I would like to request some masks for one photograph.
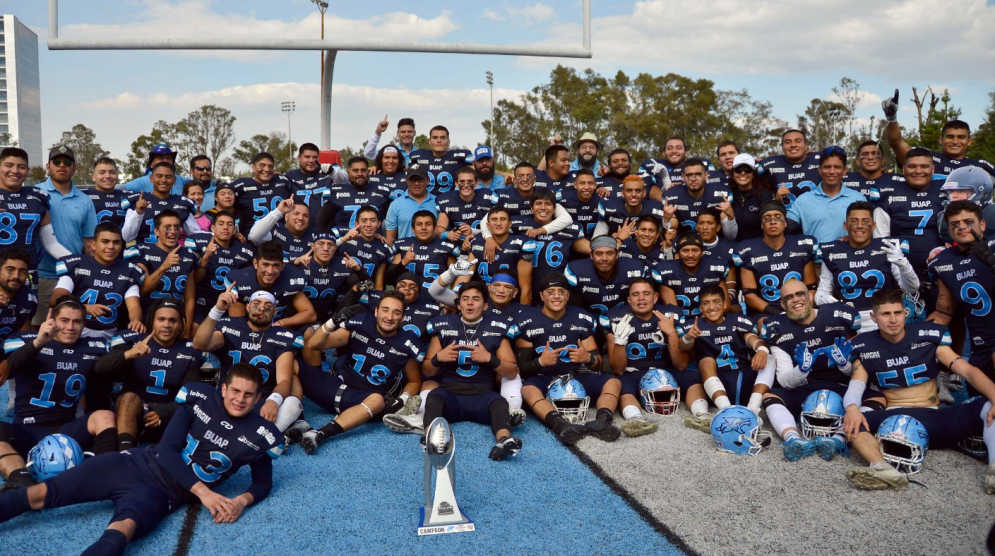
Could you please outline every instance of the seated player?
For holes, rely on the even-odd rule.
[[[625,257],[619,258],[617,240],[609,236],[597,236],[591,243],[591,250],[589,258],[572,261],[565,266],[564,275],[572,288],[579,293],[585,306],[603,326],[609,311],[624,301],[628,294],[629,283],[633,278],[644,277],[649,271],[636,259]]]
[[[86,460],[80,465],[27,489],[0,494],[0,524],[31,510],[35,511],[103,500],[113,500],[115,512],[102,536],[83,553],[88,554],[123,554],[128,543],[153,531],[167,514],[185,504],[198,499],[208,510],[216,523],[234,523],[249,505],[261,502],[272,490],[272,461],[282,453],[282,437],[273,425],[255,414],[253,408],[260,395],[261,378],[258,369],[243,363],[232,368],[220,393],[207,385],[191,383],[180,390],[177,400],[181,405],[160,443],[122,453],[114,452]],[[246,464],[251,468],[252,485],[243,493],[231,499],[212,491]]]
[[[248,240],[257,246],[269,241],[275,241],[279,243],[284,252],[286,258],[295,265],[305,264],[302,259],[308,254],[313,243],[313,231],[310,227],[308,205],[297,197],[293,196],[280,202],[275,209],[253,224],[248,234]]]
[[[950,346],[950,337],[946,327],[928,322],[918,322],[907,324],[903,293],[898,290],[880,290],[872,299],[873,306],[871,316],[878,323],[878,330],[859,335],[853,341],[853,373],[844,401],[846,412],[844,427],[855,450],[868,462],[869,466],[850,469],[846,477],[859,488],[874,490],[891,488],[901,490],[908,486],[908,478],[885,460],[874,434],[885,419],[894,415],[904,415],[918,420],[928,433],[930,447],[952,448],[961,440],[971,436],[983,436],[988,452],[988,467],[984,482],[987,494],[995,494],[995,428],[991,425],[995,417],[995,384],[978,369],[956,354]],[[949,407],[938,408],[936,379],[941,365],[961,376],[982,395],[968,402]],[[887,401],[887,408],[861,413],[860,406],[865,389],[868,384],[877,386]]]
[[[180,301],[162,297],[150,306],[147,328],[151,333],[146,336],[132,331],[117,335],[110,342],[111,352],[98,360],[94,372],[104,379],[119,383],[121,389],[114,402],[119,452],[135,447],[139,438],[152,442],[158,441],[179,407],[175,399],[182,386],[199,378],[202,352],[194,348],[192,341],[185,339],[184,311]]]
[[[621,435],[621,430],[612,423],[621,388],[620,379],[599,374],[604,364],[594,339],[596,323],[591,315],[567,304],[570,294],[569,285],[563,275],[553,271],[542,278],[539,291],[543,307],[531,309],[524,314],[518,328],[520,333],[516,340],[516,355],[523,380],[522,397],[535,416],[550,427],[563,444],[572,445],[589,433],[604,441],[616,441]],[[569,373],[584,386],[589,395],[597,399],[597,418],[582,425],[569,423],[546,397],[550,383]]]
[[[77,418],[81,398],[86,391],[97,359],[107,352],[106,344],[98,339],[83,339],[85,308],[68,295],[56,300],[38,331],[13,333],[6,339],[4,347],[12,378],[16,379],[15,404],[12,424],[0,422],[0,473],[6,482],[1,489],[6,490],[33,485],[34,481],[26,468],[24,457],[42,438],[54,433],[61,433],[74,439],[84,449],[99,454],[116,451],[117,437],[113,412],[105,410],[90,411]]]
[[[766,343],[758,334],[753,321],[743,315],[726,313],[726,292],[721,286],[711,285],[701,289],[701,317],[695,317],[692,325],[680,331],[681,339],[680,348],[683,352],[693,350],[706,394],[720,411],[731,404],[745,406],[759,416],[763,396],[774,382],[774,370],[766,365],[770,350]],[[708,432],[704,419],[692,417],[684,422],[689,427]],[[755,353],[749,358],[750,350]]]
[[[266,398],[260,398],[257,409],[262,417],[275,425],[282,432],[295,422],[302,411],[300,385],[294,381],[294,354],[292,349],[297,336],[291,331],[275,325],[276,302],[272,294],[264,290],[259,290],[251,295],[246,306],[247,317],[224,316],[234,306],[236,297],[231,286],[219,296],[215,306],[200,325],[193,339],[193,348],[204,351],[215,352],[219,366],[219,381],[223,382],[226,373],[233,366],[244,361],[256,366],[262,374],[263,381],[259,391]]]
[[[421,278],[420,287],[427,289],[437,277],[441,269],[449,267],[461,253],[459,247],[445,239],[434,239],[434,232],[436,225],[436,217],[432,212],[425,210],[419,210],[411,218],[411,224],[414,236],[397,240],[394,244],[395,253],[392,261],[393,269],[388,269],[388,274],[393,275],[403,271],[398,267],[403,267],[409,272],[413,273]]]
[[[764,394],[763,404],[772,427],[784,441],[783,447],[785,458],[792,462],[817,453],[828,462],[837,453],[847,455],[845,434],[808,439],[799,434],[795,421],[808,395],[819,390],[829,390],[843,396],[851,370],[848,356],[852,347],[848,338],[861,329],[861,315],[852,307],[843,303],[831,303],[815,308],[805,285],[798,280],[792,278],[780,288],[782,314],[766,318],[761,328],[761,336],[770,345],[772,357],[767,366],[774,364],[779,386]]]
[[[427,332],[431,337],[422,369],[426,378],[434,378],[438,385],[427,394],[423,424],[425,430],[436,417],[444,417],[450,422],[469,421],[490,425],[496,441],[489,455],[491,459],[498,460],[517,455],[522,446],[521,440],[511,436],[508,401],[494,390],[499,377],[505,379],[515,378],[518,372],[510,342],[514,327],[501,320],[494,319],[487,309],[488,297],[486,287],[482,282],[468,282],[461,287],[457,301],[458,314],[440,316],[429,322]]]
[[[288,433],[288,440],[299,441],[307,454],[312,455],[321,443],[383,415],[390,405],[394,412],[419,393],[421,382],[421,362],[424,358],[424,347],[417,335],[402,328],[405,307],[404,296],[395,290],[381,294],[374,314],[352,308],[344,309],[315,330],[306,343],[298,367],[298,375],[305,394],[322,408],[337,415],[333,421],[316,430],[305,422],[298,422]],[[336,360],[333,372],[324,372],[321,366],[321,353],[326,349],[345,348],[344,353]]]
[[[120,258],[123,246],[120,230],[110,223],[103,223],[96,226],[91,244],[92,255],[70,255],[59,260],[56,264],[56,271],[59,277],[49,306],[53,306],[56,299],[71,295],[79,299],[86,309],[86,328],[82,331],[85,336],[108,340],[121,328],[144,332],[140,299],[140,288],[143,278],[140,268],[128,261]]]
[[[154,219],[156,243],[137,243],[138,256],[134,260],[135,265],[141,269],[144,275],[140,289],[142,310],[144,315],[156,299],[171,298],[182,301],[185,312],[185,321],[188,327],[193,325],[195,300],[194,270],[197,266],[197,258],[191,249],[195,244],[191,239],[186,242],[180,241],[180,223],[178,215],[170,209],[159,213]],[[185,335],[190,335],[192,329],[188,328],[183,331]]]
[[[195,295],[196,299],[194,313],[195,324],[201,322],[208,312],[214,306],[218,296],[227,289],[226,279],[231,272],[253,265],[254,249],[251,244],[244,243],[237,238],[237,226],[234,215],[227,210],[215,213],[211,227],[212,234],[209,238],[203,235],[193,238],[197,249],[200,254],[199,263],[195,270],[194,278],[196,283]]]
[[[385,286],[385,271],[394,254],[394,250],[378,233],[381,222],[380,215],[374,207],[367,205],[359,208],[356,214],[356,224],[343,233],[338,229],[333,230],[333,234],[338,235],[336,242],[339,249],[357,259],[372,279],[377,289],[383,290]]]
[[[523,248],[530,238],[525,235],[510,234],[510,229],[512,224],[510,212],[504,207],[499,205],[490,209],[486,216],[487,224],[492,234],[491,239],[498,247],[492,261],[488,262],[484,256],[485,246],[485,238],[478,233],[470,240],[467,260],[471,263],[477,262],[474,275],[485,284],[489,284],[493,276],[499,272],[514,268],[522,280],[531,280],[532,263],[522,258]],[[471,280],[471,276],[456,278],[456,284]]]
[[[730,265],[720,257],[703,257],[703,243],[701,238],[696,232],[687,232],[678,237],[675,244],[676,256],[674,260],[666,260],[659,262],[655,268],[651,269],[652,277],[659,285],[660,298],[664,303],[679,306],[686,316],[700,314],[700,291],[707,286],[714,285],[720,286],[723,292],[727,292],[730,287],[735,291],[735,282],[730,283]],[[730,306],[729,298],[726,294],[726,308]]]
[[[420,338],[424,335],[425,328],[429,320],[443,312],[443,308],[441,304],[431,297],[421,285],[421,278],[410,272],[403,272],[395,279],[394,290],[401,293],[405,306],[402,328],[414,334]],[[385,292],[377,290],[367,292],[357,293],[356,297],[348,297],[340,303],[340,307],[347,307],[351,305],[351,299],[358,299],[359,303],[367,307],[372,315],[376,312],[380,300]]]
[[[631,437],[649,434],[657,430],[658,425],[645,419],[640,408],[640,384],[643,377],[652,369],[663,369],[669,372],[676,378],[687,405],[702,412],[701,402],[705,403],[702,411],[707,414],[707,405],[698,372],[687,371],[688,355],[679,349],[675,323],[683,320],[683,313],[676,305],[658,305],[659,298],[652,281],[644,277],[636,277],[629,281],[627,303],[621,303],[609,311],[603,324],[607,337],[607,348],[610,368],[614,374],[620,377],[622,386],[619,404],[624,421],[620,427],[623,433]]]
[[[256,292],[262,290],[269,292],[275,299],[277,321],[273,325],[288,328],[295,328],[316,323],[316,311],[304,291],[305,281],[302,271],[295,266],[284,264],[284,251],[277,241],[268,241],[261,244],[256,251],[253,266],[230,272],[225,280],[226,290],[235,294],[236,300],[230,312],[231,316],[243,317],[247,314],[245,300]]]

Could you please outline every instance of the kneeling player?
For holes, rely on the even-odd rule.
[[[543,305],[541,309],[533,309],[523,313],[516,344],[516,355],[523,378],[522,398],[535,415],[554,431],[560,441],[568,445],[574,444],[589,432],[603,441],[615,441],[621,436],[621,430],[612,423],[621,388],[620,380],[598,373],[604,364],[594,340],[595,322],[591,315],[567,304],[570,295],[569,284],[560,272],[552,272],[543,277],[540,283],[540,295]],[[565,374],[570,374],[581,383],[590,396],[597,397],[597,418],[583,426],[568,422],[546,397],[550,382]]]
[[[450,422],[469,421],[490,425],[497,442],[488,456],[497,461],[517,454],[522,446],[521,440],[510,435],[509,402],[494,390],[498,377],[511,378],[517,375],[517,367],[509,340],[510,336],[508,324],[494,319],[487,311],[488,295],[483,282],[469,282],[462,285],[457,301],[458,315],[444,315],[430,321],[427,331],[431,338],[422,368],[426,377],[435,377],[439,385],[427,395],[423,426],[425,430],[436,417],[444,417]]]
[[[719,410],[731,405],[742,405],[759,415],[763,395],[773,383],[774,369],[767,365],[768,347],[758,335],[753,321],[740,314],[725,314],[727,295],[725,290],[720,284],[703,287],[700,296],[701,317],[695,317],[692,325],[682,333],[680,347],[682,351],[694,350],[705,392]],[[702,428],[703,421],[693,417],[685,421],[687,426],[710,433],[710,428]],[[748,359],[749,350],[755,352],[752,359]]]
[[[273,424],[260,417],[253,409],[260,396],[262,377],[256,367],[243,363],[231,367],[220,392],[207,385],[192,383],[180,389],[176,399],[181,405],[166,431],[160,444],[122,453],[114,452],[86,460],[82,464],[30,488],[0,494],[0,523],[27,512],[104,500],[113,500],[115,512],[103,535],[83,553],[89,554],[122,554],[130,541],[153,531],[167,514],[184,504],[198,499],[211,513],[216,523],[234,523],[248,505],[262,501],[272,489],[272,461],[282,453],[282,436]],[[211,490],[245,465],[251,468],[252,485],[243,494],[230,499]]]
[[[902,291],[898,290],[881,290],[872,297],[872,317],[878,325],[878,330],[859,335],[853,341],[853,375],[843,402],[847,409],[843,428],[849,434],[854,449],[869,463],[868,467],[855,468],[847,471],[847,478],[859,488],[875,490],[892,488],[901,490],[907,487],[908,477],[887,463],[874,434],[884,420],[893,415],[906,415],[919,421],[928,433],[930,445],[940,448],[951,448],[966,437],[982,435],[988,450],[989,465],[985,479],[985,489],[990,494],[995,494],[995,428],[991,425],[995,417],[995,385],[980,370],[957,355],[950,346],[950,336],[946,327],[928,322],[907,323]],[[966,403],[950,407],[938,408],[936,379],[941,365],[961,376],[983,396]],[[876,385],[887,400],[889,408],[862,413],[859,409],[861,397],[868,383]]]

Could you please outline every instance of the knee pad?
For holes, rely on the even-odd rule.
[[[717,377],[711,377],[704,381],[703,386],[705,390],[707,395],[710,399],[714,397],[715,393],[726,390],[721,380]]]
[[[770,406],[777,405],[784,405],[783,400],[775,396],[767,397],[763,399],[761,406],[766,411]]]

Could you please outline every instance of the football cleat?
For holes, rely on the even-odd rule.
[[[321,431],[315,430],[311,430],[304,433],[301,438],[300,443],[306,454],[313,455],[320,443],[324,440],[325,436]]]
[[[406,415],[392,414],[384,415],[383,421],[385,425],[393,431],[399,433],[410,433],[424,435],[423,415],[417,414]]]
[[[523,443],[519,438],[511,437],[507,437],[497,442],[489,454],[489,458],[493,460],[498,461],[511,457],[517,456],[522,447]]]
[[[831,461],[837,453],[845,457],[849,457],[849,450],[847,445],[843,440],[836,436],[819,436],[812,440],[815,443],[817,452],[820,457],[826,461]]]
[[[960,391],[964,389],[964,380],[961,376],[954,373],[948,373],[948,389],[951,391]]]
[[[521,426],[525,423],[526,419],[526,413],[523,409],[519,408],[517,409],[511,409],[509,413],[509,423],[512,428]]]
[[[394,413],[396,415],[412,415],[417,413],[421,405],[421,397],[418,395],[414,395],[407,400],[402,408]]]
[[[902,490],[906,489],[908,485],[908,479],[906,475],[898,471],[887,462],[880,462],[867,467],[860,467],[849,470],[846,474],[848,480],[857,487],[866,490],[885,490],[889,489]]]
[[[793,462],[816,454],[816,445],[813,441],[800,437],[793,437],[783,443],[783,452],[786,459]]]
[[[939,372],[937,379],[937,398],[940,402],[953,405],[955,401],[950,390],[950,374],[945,372]]]
[[[995,494],[995,463],[988,465],[985,477],[985,490],[987,494]]]
[[[586,423],[584,426],[591,435],[603,441],[610,442],[618,440],[622,433],[620,428],[613,425],[611,421],[596,419]]]
[[[307,431],[313,430],[313,427],[303,419],[299,419],[284,431],[285,441],[287,446],[299,443],[304,435]]]
[[[711,425],[713,416],[710,414],[703,414],[703,415],[687,417],[684,422],[685,426],[707,434],[711,434]]]
[[[628,437],[636,437],[651,434],[658,430],[658,424],[650,422],[644,418],[640,417],[629,419],[623,421],[620,426],[621,431]]]

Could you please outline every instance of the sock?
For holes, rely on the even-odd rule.
[[[501,398],[494,401],[489,405],[488,410],[492,433],[496,433],[501,430],[510,430],[509,405],[505,399]]]
[[[428,394],[432,391],[430,390],[422,390],[420,394],[421,403],[417,412],[419,414],[424,414],[426,406]]]
[[[782,404],[771,404],[766,408],[766,412],[771,425],[780,437],[786,441],[789,437],[784,433],[787,429],[796,427],[796,423],[794,418],[786,407]],[[798,436],[797,431],[795,431],[793,436]]]
[[[119,531],[110,529],[106,529],[100,538],[88,548],[82,552],[82,556],[92,556],[119,555],[124,554],[128,541],[125,535]]]
[[[344,431],[343,427],[336,421],[333,421],[317,430],[322,433],[327,437],[331,437],[343,433]]]
[[[97,456],[103,454],[117,451],[118,445],[118,433],[116,427],[111,427],[101,432],[96,436],[92,447],[94,455]]]
[[[551,429],[558,434],[566,423],[564,419],[558,412],[554,410],[547,414],[544,419],[545,424]]]
[[[31,510],[27,492],[27,488],[21,488],[3,493],[0,497],[0,523],[7,521]]]
[[[726,395],[722,395],[717,397],[713,402],[716,406],[720,410],[731,405],[729,399]]]
[[[983,437],[985,445],[988,449],[988,460],[989,464],[995,463],[995,423],[991,426],[985,425],[983,431]],[[987,414],[990,410],[992,405],[991,401],[987,401],[981,412],[981,418],[984,424],[987,422]]]
[[[631,405],[623,408],[622,413],[623,418],[627,420],[630,419],[642,417],[642,413],[639,407],[635,405]]]
[[[606,422],[611,423],[613,420],[614,411],[606,408],[602,408],[597,410],[596,417],[597,420]]]
[[[14,484],[18,484],[24,486],[31,486],[37,484],[25,466],[9,473],[6,482]]]
[[[302,414],[303,407],[300,399],[294,396],[287,396],[284,400],[279,409],[277,418],[275,422],[276,427],[282,432],[291,426],[298,418]]]
[[[501,395],[508,401],[509,409],[521,409],[522,405],[521,389],[523,384],[520,376],[516,374],[516,377],[511,379],[507,378],[502,378],[501,387]]]
[[[691,404],[690,410],[693,415],[697,417],[708,414],[708,401],[704,399],[699,399]]]
[[[894,469],[892,465],[886,461],[883,460],[878,462],[870,464],[869,467],[879,470],[883,470]]]
[[[844,445],[848,445],[848,439],[846,433],[841,430],[842,431],[838,431],[832,435],[832,437],[837,438],[842,441]]]
[[[134,448],[136,444],[136,440],[135,436],[129,433],[119,433],[117,438],[118,444],[118,451],[125,451]]]

